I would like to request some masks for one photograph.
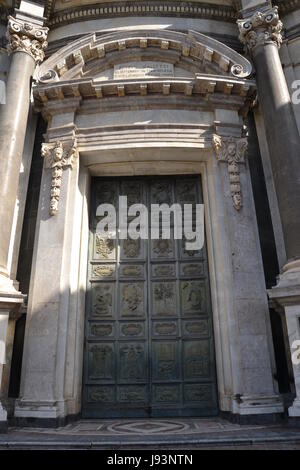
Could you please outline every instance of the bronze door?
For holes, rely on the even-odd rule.
[[[86,307],[83,401],[83,417],[207,416],[217,414],[217,399],[212,319],[206,247],[199,251],[185,251],[185,240],[146,240],[124,240],[101,238],[96,233],[96,208],[103,203],[117,204],[119,195],[127,195],[129,206],[135,203],[143,203],[150,209],[150,203],[202,203],[201,177],[187,177],[104,178],[94,178],[92,184],[88,273],[88,287]]]

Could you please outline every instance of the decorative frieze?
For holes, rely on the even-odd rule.
[[[266,12],[255,12],[253,16],[246,19],[238,20],[238,25],[240,33],[239,39],[246,47],[250,52],[259,45],[264,45],[270,43],[274,43],[279,49],[282,42],[282,37],[281,33],[283,25],[279,18],[278,7],[274,7]]]
[[[9,16],[8,19],[7,36],[8,42],[7,49],[9,54],[15,52],[23,52],[29,54],[35,61],[37,65],[42,62],[44,58],[44,51],[47,47],[47,37],[49,29],[45,27],[38,26],[32,23],[19,20]]]
[[[69,167],[73,168],[73,164],[78,155],[77,144],[76,140],[69,142],[62,142],[58,141],[54,143],[43,143],[42,146],[41,153],[45,160],[45,167],[52,170],[51,190],[50,197],[50,210],[49,210],[51,217],[57,213],[61,189],[63,170]]]
[[[213,137],[213,145],[217,158],[219,162],[226,162],[228,166],[229,177],[230,181],[230,186],[234,208],[239,211],[243,205],[242,198],[242,194],[240,180],[240,170],[239,165],[245,162],[245,156],[248,146],[247,138],[222,137],[215,134]]]

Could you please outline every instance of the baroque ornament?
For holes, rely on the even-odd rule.
[[[61,188],[63,170],[68,167],[73,167],[73,163],[78,156],[77,144],[75,140],[67,143],[58,141],[54,143],[43,143],[42,146],[41,153],[45,160],[45,167],[52,169],[51,191],[50,200],[50,215],[52,216],[56,214],[58,210],[58,206]]]
[[[9,54],[15,52],[23,52],[29,54],[35,61],[37,65],[44,60],[44,50],[48,47],[47,38],[49,28],[39,26],[31,23],[22,21],[9,16],[8,19],[7,35],[8,43],[7,49]]]
[[[274,7],[266,12],[257,12],[251,17],[246,19],[238,20],[238,25],[240,33],[239,40],[246,46],[249,51],[253,50],[257,45],[264,45],[268,43],[274,43],[279,49],[282,42],[282,37],[281,33],[283,25],[279,18],[278,11],[278,7]]]
[[[234,206],[236,210],[240,210],[243,204],[242,201],[242,196],[240,180],[240,173],[239,164],[245,162],[245,156],[248,146],[247,138],[222,137],[218,135],[213,135],[213,144],[216,155],[219,162],[227,162],[230,182],[230,187]]]

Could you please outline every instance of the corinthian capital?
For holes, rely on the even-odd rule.
[[[268,43],[274,43],[279,49],[282,42],[282,37],[281,33],[283,25],[279,18],[278,11],[278,7],[274,7],[266,12],[256,12],[253,16],[246,19],[237,20],[240,33],[239,39],[247,48],[251,52],[257,45],[264,45]]]
[[[29,54],[35,61],[37,65],[44,60],[44,51],[48,44],[47,42],[48,28],[39,26],[32,23],[20,20],[10,16],[9,15],[8,20],[7,36],[8,42],[8,54],[19,51]]]

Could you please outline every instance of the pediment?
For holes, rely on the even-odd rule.
[[[192,31],[187,34],[171,31],[154,31],[148,30],[140,31],[120,32],[97,37],[96,34],[90,35],[73,42],[57,52],[43,63],[38,70],[35,79],[41,83],[49,83],[82,79],[112,80],[116,78],[115,70],[124,64],[124,68],[131,64],[146,63],[145,69],[150,63],[169,64],[170,77],[195,77],[197,73],[229,77],[247,78],[251,73],[251,64],[243,56],[221,43],[202,34]],[[154,71],[150,76],[157,78]]]

